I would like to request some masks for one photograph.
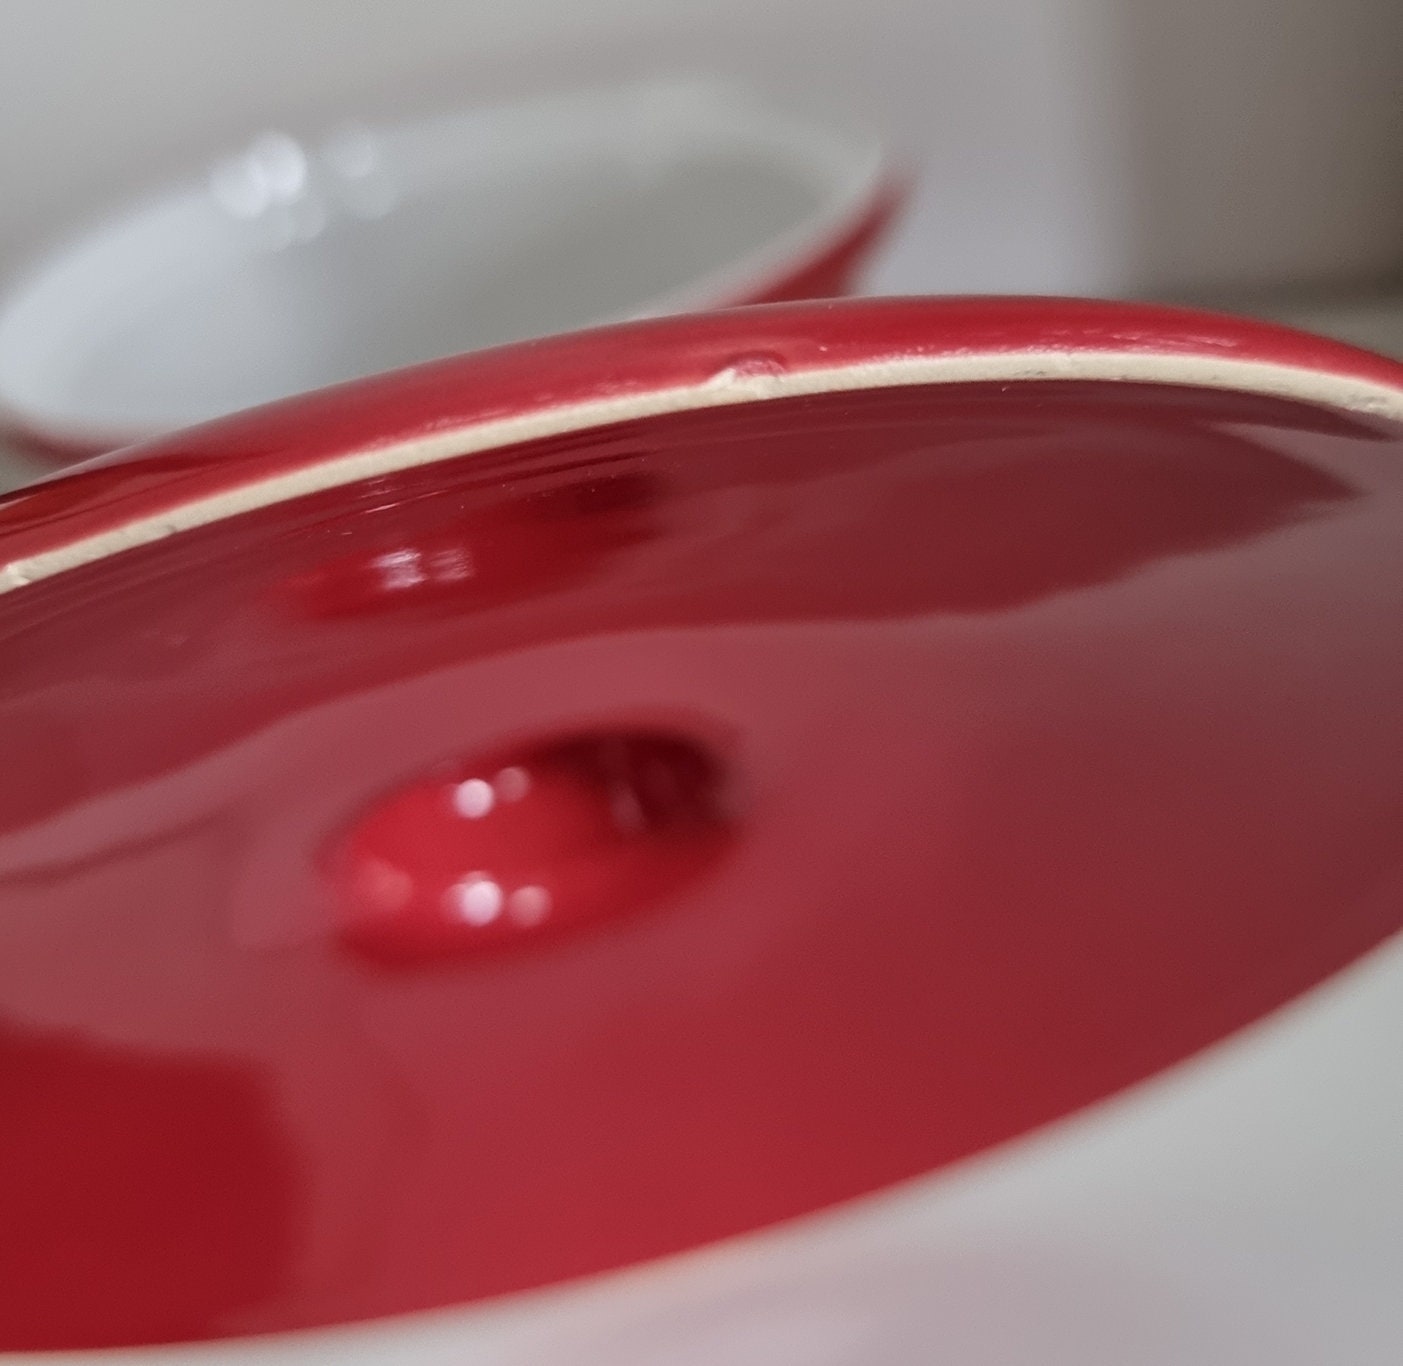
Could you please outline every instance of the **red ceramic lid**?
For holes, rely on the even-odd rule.
[[[1047,300],[781,306],[625,327],[445,362],[234,417],[8,496],[0,516],[0,1351],[165,1342],[290,1329],[482,1299],[654,1258],[799,1215],[932,1170],[1140,1082],[1305,991],[1400,928],[1398,828],[1403,809],[1403,370],[1379,358],[1265,326],[1152,309]]]

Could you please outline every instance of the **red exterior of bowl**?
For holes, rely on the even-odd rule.
[[[1395,875],[1403,747],[1402,537],[1403,366],[1266,325],[1130,305],[1003,299],[781,305],[639,324],[480,353],[297,398],[96,461],[0,499],[0,997],[0,1177],[1,1350],[101,1347],[283,1331],[482,1299],[649,1260],[814,1211],[955,1162],[1151,1077],[1307,990],[1403,927]],[[443,870],[462,867],[451,920],[434,920]],[[540,924],[546,904],[569,908],[569,925]],[[714,805],[712,774],[739,779]]]

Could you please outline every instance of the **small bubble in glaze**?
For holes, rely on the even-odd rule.
[[[733,384],[776,377],[785,373],[788,367],[783,358],[773,352],[751,352],[731,357],[721,368],[712,375],[708,383],[716,387],[725,387]]]

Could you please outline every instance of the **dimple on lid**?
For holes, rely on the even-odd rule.
[[[1403,768],[1403,371],[1380,358],[1270,327],[1166,310],[1064,301],[908,300],[761,308],[602,330],[439,363],[248,412],[14,493],[0,503],[0,1279],[0,1351],[105,1347],[239,1337],[483,1300],[659,1258],[804,1215],[943,1167],[1143,1081],[1302,994],[1398,930],[1397,835]]]

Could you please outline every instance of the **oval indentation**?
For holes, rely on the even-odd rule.
[[[721,767],[711,755],[689,740],[650,732],[583,736],[472,760],[411,782],[364,811],[334,843],[326,867],[335,888],[342,938],[352,948],[380,959],[405,961],[502,946],[643,908],[692,880],[719,854],[729,835]]]

